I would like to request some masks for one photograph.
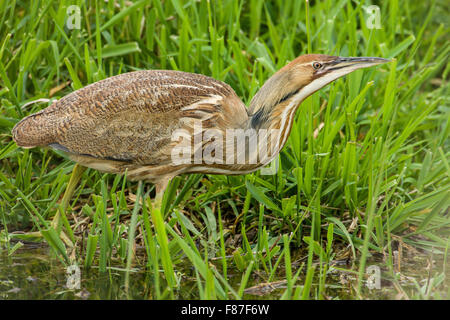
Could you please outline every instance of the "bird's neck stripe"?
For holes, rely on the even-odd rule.
[[[270,118],[270,113],[274,111],[277,106],[284,102],[288,100],[297,94],[298,94],[301,89],[301,88],[298,89],[294,91],[293,91],[286,94],[277,101],[271,105],[267,106],[264,106],[258,110],[254,113],[251,119],[251,127],[255,128],[256,129],[260,127],[262,122],[263,122],[269,118]]]
[[[280,135],[282,134],[279,140],[280,145],[279,148],[281,150],[287,140],[293,121],[294,115],[295,117],[295,112],[297,108],[304,99],[302,92],[302,90],[298,90],[296,95],[294,95],[292,99],[282,112],[281,118],[280,129]]]

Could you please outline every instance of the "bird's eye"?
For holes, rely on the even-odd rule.
[[[317,70],[321,68],[322,66],[323,65],[319,62],[313,62],[313,63],[312,65],[315,70]]]

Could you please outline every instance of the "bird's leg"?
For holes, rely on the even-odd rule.
[[[86,170],[86,167],[82,166],[78,164],[75,164],[67,186],[62,199],[60,203],[60,207],[53,219],[52,225],[59,230],[60,220],[61,216],[65,221],[67,219],[65,213],[71,199],[80,180],[84,171]]]
[[[69,202],[73,195],[75,191],[77,185],[81,178],[83,173],[86,169],[87,168],[78,164],[75,164],[74,169],[73,167],[72,173],[67,186],[63,197],[61,203],[62,211],[63,209],[64,213],[68,206]]]
[[[154,208],[162,209],[161,208],[162,202],[164,194],[170,180],[170,178],[168,177],[164,177],[159,180],[159,181],[155,183],[156,194],[154,202]]]

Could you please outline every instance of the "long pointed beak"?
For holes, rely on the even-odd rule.
[[[323,64],[325,65],[315,73],[314,77],[317,81],[317,88],[321,88],[329,83],[350,73],[358,69],[365,68],[389,62],[392,60],[382,58],[374,57],[337,57]]]
[[[376,65],[386,63],[392,60],[382,58],[374,57],[338,57],[338,58],[328,63],[325,69],[328,71],[332,71],[342,69],[348,69],[350,72],[357,69],[370,67]]]

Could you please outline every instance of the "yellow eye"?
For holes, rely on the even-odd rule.
[[[315,70],[317,70],[321,68],[322,66],[323,65],[319,62],[313,62],[313,63],[312,65]]]

